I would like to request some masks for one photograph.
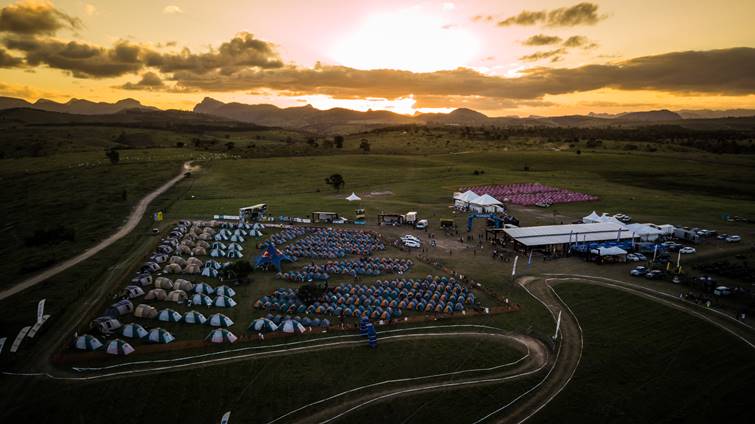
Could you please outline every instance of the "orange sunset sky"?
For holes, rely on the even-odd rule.
[[[755,108],[755,1],[706,1],[414,1],[98,1],[44,1],[0,1],[0,95],[35,100],[41,97],[63,102],[73,97],[110,102],[129,97],[163,108],[190,109],[206,95],[223,101],[298,106],[309,103],[318,108],[385,109],[407,114],[423,111],[447,111],[464,106],[492,115],[554,115],[658,109],[718,109]]]

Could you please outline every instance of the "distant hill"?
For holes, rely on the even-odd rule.
[[[57,112],[84,115],[100,115],[117,113],[128,109],[157,110],[157,108],[143,105],[138,101],[134,99],[123,99],[114,103],[96,102],[80,99],[72,99],[65,103],[60,103],[50,100],[44,99],[40,99],[33,103],[27,102],[26,100],[7,97],[0,97],[0,109],[21,108],[30,108],[52,112]]]
[[[633,122],[662,122],[678,120],[683,120],[682,116],[674,112],[664,109],[662,110],[635,112],[631,112],[618,115],[614,120],[626,122],[628,121]]]
[[[471,126],[564,127],[584,128],[617,127],[636,127],[652,125],[677,125],[685,127],[728,128],[734,127],[741,128],[749,119],[731,121],[724,118],[742,118],[755,117],[755,109],[714,110],[683,110],[676,112],[665,109],[660,110],[629,112],[615,114],[597,113],[582,115],[511,117],[491,117],[469,108],[460,108],[447,113],[418,113],[413,116],[403,115],[388,111],[368,111],[364,112],[342,108],[321,110],[308,105],[297,107],[282,108],[269,104],[226,103],[206,96],[192,111],[164,111],[145,105],[134,99],[124,99],[114,103],[92,102],[87,100],[75,99],[62,103],[41,99],[33,103],[20,99],[0,96],[0,110],[22,108],[75,115],[96,116],[106,116],[135,111],[154,113],[110,117],[111,122],[151,123],[180,122],[186,126],[192,121],[200,126],[212,121],[215,126],[221,121],[242,123],[322,133],[351,133],[389,126],[412,124]],[[59,119],[50,115],[37,116],[32,119]],[[66,120],[76,120],[70,116]]]
[[[252,105],[239,103],[224,103],[214,99],[207,97],[193,108],[194,112],[223,117],[240,121],[254,123],[261,125],[281,127],[314,131],[323,131],[327,132],[329,128],[339,125],[369,126],[374,124],[391,125],[414,123],[414,118],[387,111],[370,111],[362,112],[349,109],[337,108],[326,110],[320,110],[309,105],[298,107],[280,108],[276,106],[267,104]]]

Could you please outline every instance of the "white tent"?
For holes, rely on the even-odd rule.
[[[135,349],[128,343],[120,339],[114,339],[107,343],[106,350],[107,354],[118,355],[122,355],[124,356],[134,352]]]
[[[467,192],[462,193],[458,193],[454,195],[455,206],[460,207],[465,207],[469,206],[469,203],[479,197],[476,193],[470,190],[465,191]]]
[[[362,199],[353,192],[352,193],[352,194],[345,199],[350,202],[355,201],[359,201]]]
[[[479,212],[499,212],[503,210],[502,203],[493,197],[488,194],[485,194],[470,201],[469,202],[470,209]]]
[[[594,210],[592,213],[587,216],[582,218],[582,222],[585,223],[598,223],[602,222],[600,217]]]
[[[637,237],[644,241],[654,241],[664,234],[664,231],[657,228],[653,226],[646,224],[633,223],[625,225],[628,230]]]
[[[601,256],[615,256],[626,255],[628,252],[625,250],[615,246],[610,247],[600,247],[597,249],[593,249],[592,252],[597,254]]]

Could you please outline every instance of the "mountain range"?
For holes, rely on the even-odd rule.
[[[425,124],[475,126],[489,125],[504,126],[587,127],[618,126],[637,126],[661,124],[671,124],[700,125],[691,121],[713,119],[751,117],[755,116],[755,109],[711,110],[658,110],[609,114],[570,115],[547,117],[532,116],[528,117],[490,117],[480,112],[464,108],[456,109],[449,113],[418,113],[412,116],[379,110],[359,111],[342,108],[320,110],[309,105],[297,107],[281,108],[268,104],[226,103],[206,97],[192,109],[198,120],[205,120],[211,117],[251,124],[326,133],[353,132],[393,125],[414,124]],[[158,108],[144,105],[134,99],[124,99],[114,103],[96,102],[80,99],[72,99],[65,103],[42,99],[32,103],[22,99],[0,96],[0,110],[7,109],[23,108],[78,115],[108,115],[137,110],[144,113],[136,115],[146,117],[151,112],[160,112]],[[192,112],[180,112],[182,119],[190,119]]]

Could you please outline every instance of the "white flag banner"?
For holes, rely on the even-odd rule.
[[[655,262],[657,254],[658,249],[658,245],[656,244],[654,248],[653,258],[653,262]]]
[[[676,263],[677,269],[680,265],[681,251],[678,252],[677,265]]]
[[[43,299],[39,301],[37,311],[37,320],[38,322],[43,319],[46,299]]]
[[[516,272],[516,268],[518,260],[518,255],[517,255],[514,260],[513,264],[512,273],[512,277],[515,276]]]
[[[31,326],[26,326],[20,330],[18,334],[11,347],[10,352],[13,353],[17,352],[23,340],[24,339],[31,328]]]
[[[28,332],[27,337],[30,338],[34,338],[36,334],[42,326],[50,317],[50,315],[44,315],[41,320],[37,321],[32,327],[30,331]]]
[[[557,318],[556,329],[554,334],[553,339],[555,339],[558,337],[559,329],[560,331],[561,312],[560,310]]]
[[[221,420],[221,424],[228,424],[229,422],[231,411],[227,411],[222,417]]]
[[[7,339],[6,337],[2,337],[4,338],[0,338],[0,355],[2,352]]]

